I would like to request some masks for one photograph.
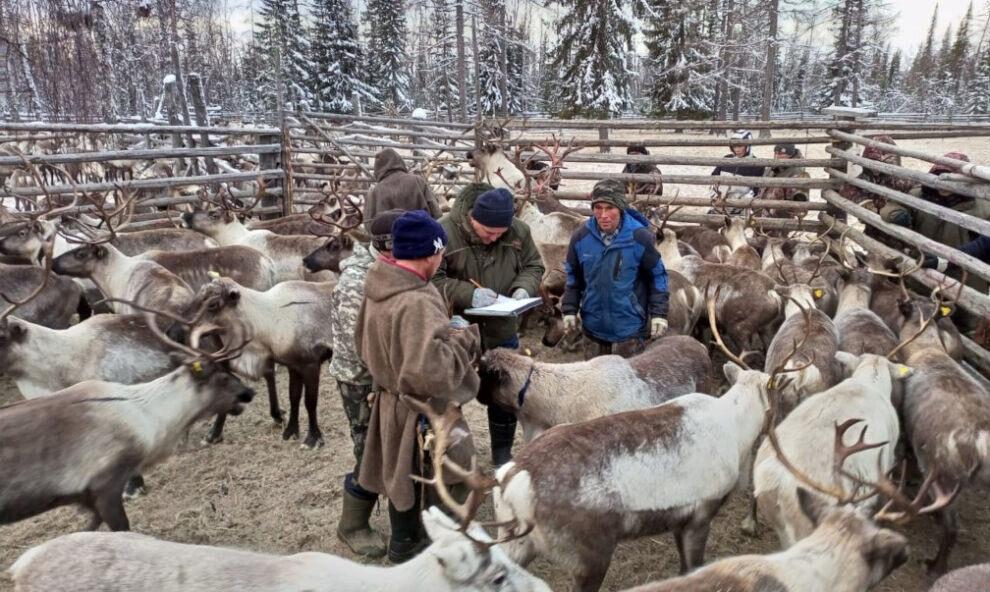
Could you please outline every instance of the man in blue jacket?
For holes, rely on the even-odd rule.
[[[567,281],[562,302],[565,328],[569,332],[578,329],[578,312],[585,337],[585,359],[608,354],[631,356],[643,350],[645,339],[661,337],[667,330],[668,291],[666,270],[655,245],[654,233],[650,230],[648,221],[636,210],[626,207],[624,186],[615,180],[602,180],[594,186],[591,196],[593,217],[571,236],[566,261]]]

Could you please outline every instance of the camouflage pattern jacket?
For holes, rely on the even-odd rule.
[[[369,385],[373,382],[371,375],[357,352],[354,337],[358,314],[364,299],[365,280],[369,269],[378,257],[377,252],[369,245],[355,241],[353,255],[340,262],[341,271],[338,282],[332,293],[332,307],[333,353],[329,370],[331,376],[340,381],[356,385]]]

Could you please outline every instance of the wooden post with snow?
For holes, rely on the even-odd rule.
[[[205,99],[200,74],[191,72],[188,76],[189,88],[194,108],[194,112],[196,119],[196,125],[202,127],[209,127],[210,124],[205,103]],[[206,169],[209,174],[218,174],[218,169],[216,163],[211,157],[206,157],[205,160]],[[201,147],[210,147],[210,142],[207,132],[200,132],[200,141]]]

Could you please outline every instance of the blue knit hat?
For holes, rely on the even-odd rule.
[[[426,212],[422,210],[414,210],[405,213],[393,222],[391,230],[393,243],[392,255],[397,259],[417,259],[429,257],[442,251],[446,246],[448,239],[443,227]]]
[[[471,211],[471,217],[480,224],[492,228],[507,228],[511,226],[514,210],[514,199],[512,194],[507,188],[500,188],[487,191],[478,196]]]

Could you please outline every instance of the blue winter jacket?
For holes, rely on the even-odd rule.
[[[656,249],[654,234],[650,231],[648,221],[637,211],[630,208],[624,211],[620,230],[613,242],[606,247],[594,216],[571,236],[566,261],[567,281],[561,307],[564,315],[574,315],[580,310],[583,329],[594,338],[613,343],[636,337],[644,338],[649,336],[649,318],[667,318],[668,294],[667,273],[659,253]]]

